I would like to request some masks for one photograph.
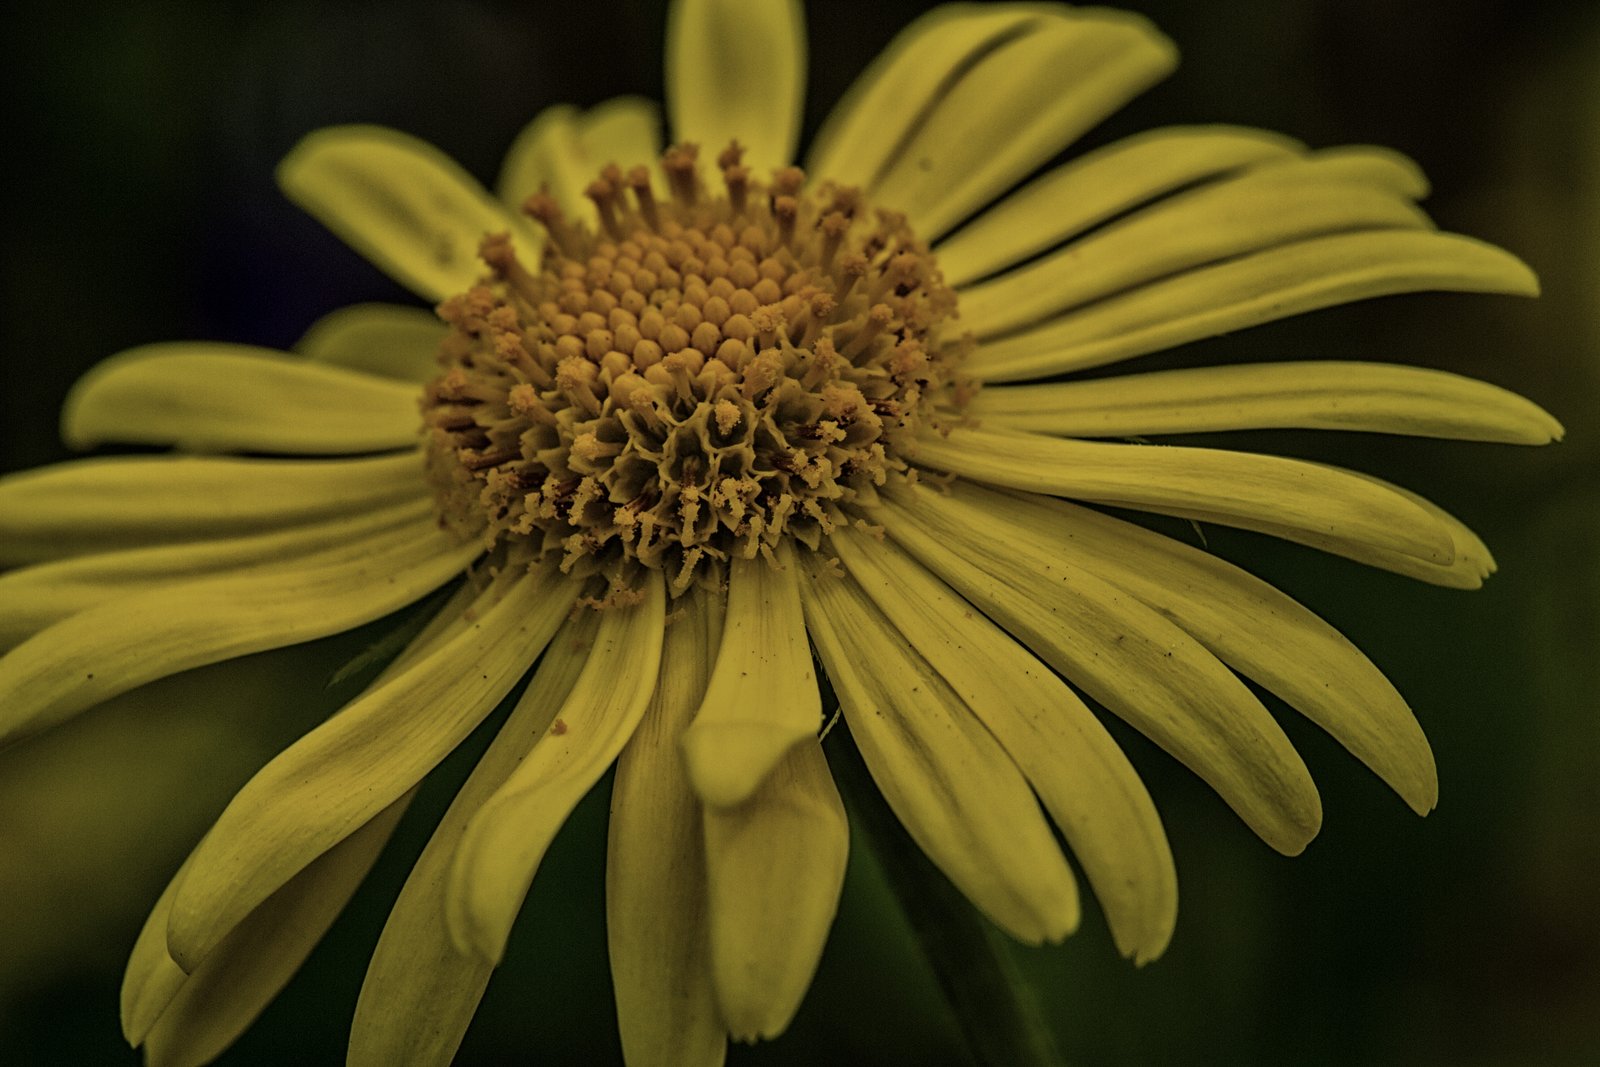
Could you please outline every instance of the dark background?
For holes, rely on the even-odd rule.
[[[1444,227],[1487,238],[1524,256],[1545,281],[1540,302],[1443,294],[1394,298],[1328,311],[1152,358],[1146,366],[1271,358],[1367,358],[1448,368],[1521,390],[1565,421],[1569,440],[1549,450],[1307,433],[1232,435],[1224,442],[1344,463],[1422,490],[1476,526],[1496,552],[1502,571],[1477,594],[1437,589],[1243,533],[1209,530],[1210,545],[1311,604],[1373,656],[1415,706],[1439,756],[1441,807],[1422,821],[1316,729],[1285,717],[1323,792],[1326,828],[1304,857],[1286,861],[1263,846],[1197,781],[1143,741],[1119,730],[1165,817],[1183,885],[1179,929],[1166,957],[1138,971],[1117,958],[1097,912],[1062,947],[1019,953],[1074,1064],[1574,1064],[1600,1062],[1600,725],[1600,452],[1600,8],[1586,0],[1233,0],[1132,0],[1184,49],[1180,72],[1085,139],[1091,145],[1159,124],[1222,121],[1278,128],[1316,145],[1382,142],[1416,157],[1436,183],[1429,207]],[[279,196],[271,167],[308,130],[338,122],[384,122],[433,141],[487,183],[516,132],[542,107],[635,92],[659,99],[664,3],[202,3],[22,3],[0,16],[6,187],[0,269],[0,471],[61,459],[54,418],[70,381],[104,355],[148,341],[201,337],[287,347],[317,315],[358,300],[411,298]],[[133,1064],[115,1026],[119,973],[143,914],[194,839],[256,765],[350,694],[322,681],[373,637],[362,633],[171,679],[0,758],[0,1060],[21,1064]],[[601,926],[605,784],[557,840],[459,1062],[606,1062],[618,1056]],[[858,850],[823,969],[790,1033],[774,1045],[730,1051],[733,1063],[959,1063],[953,1028],[869,857]],[[428,824],[426,802],[308,967],[222,1063],[338,1063],[367,952]],[[812,1],[807,137],[864,64],[927,3]],[[432,790],[436,813],[470,753],[462,754]]]

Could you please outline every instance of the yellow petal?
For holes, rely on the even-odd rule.
[[[598,621],[590,611],[568,620],[550,642],[529,685],[439,822],[396,900],[371,958],[352,1024],[348,1060],[350,1067],[390,1067],[396,1065],[448,1064],[456,1052],[491,975],[492,965],[477,955],[460,953],[451,939],[445,917],[445,900],[451,863],[471,819],[501,786],[556,718],[586,661]]]
[[[485,234],[511,233],[525,262],[537,261],[538,239],[522,220],[506,211],[473,178],[437,149],[408,135],[380,126],[327,127],[304,138],[278,166],[277,179],[286,196],[325,224],[344,241],[398,281],[426,299],[437,301],[468,289],[486,272],[476,253]]]
[[[792,746],[815,735],[821,724],[821,702],[807,640],[801,600],[801,575],[791,547],[780,544],[773,564],[762,558],[730,560],[726,623],[716,664],[700,710],[682,740],[690,777],[701,799],[714,807],[742,803]]]
[[[704,821],[712,966],[717,998],[731,1036],[746,1041],[775,1037],[787,1027],[811,982],[838,905],[848,854],[848,828],[845,812],[818,742],[813,739],[792,747],[750,797],[733,808],[706,807]]]
[[[944,80],[933,106],[919,114],[896,102],[912,123],[883,172],[868,190],[874,202],[907,212],[918,234],[929,240],[943,234],[1172,70],[1178,61],[1175,47],[1142,17],[1117,11],[1039,7],[1027,8],[1034,17],[967,67],[938,71]]]
[[[373,458],[330,460],[287,460],[129,456],[75,461],[0,477],[0,565],[12,565],[148,543],[168,543],[248,533],[355,513],[427,495],[419,453]]]
[[[529,196],[547,187],[566,213],[579,217],[595,228],[599,222],[598,211],[583,192],[605,165],[614,163],[626,170],[637,165],[654,165],[661,153],[659,108],[653,102],[634,97],[615,97],[585,112],[566,104],[544,109],[516,138],[503,164],[497,186],[499,197],[515,212]]]
[[[1176,876],[1166,837],[1154,805],[1123,753],[1075,693],[1041,662],[891,542],[877,541],[855,530],[840,529],[828,539],[848,571],[908,643],[916,648],[983,722],[1018,765],[1071,845],[1100,901],[1120,951],[1141,963],[1159,955],[1169,940],[1176,916]]]
[[[1039,377],[1100,365],[1326,307],[1396,293],[1436,290],[1536,295],[1539,283],[1527,266],[1505,251],[1467,237],[1416,230],[1387,230],[1317,237],[1189,271],[1111,297],[1009,337],[981,345],[963,365],[963,371],[986,381],[1007,381]]]
[[[868,189],[891,166],[896,150],[934,109],[959,74],[1038,23],[1038,8],[1032,5],[999,3],[983,5],[949,4],[935,8],[903,29],[865,70],[830,113],[810,147],[805,168],[814,177]]]
[[[111,599],[147,592],[179,581],[238,568],[303,559],[331,546],[368,541],[371,535],[404,524],[414,524],[432,514],[431,502],[421,499],[357,514],[251,535],[172,545],[157,545],[99,553],[25,567],[0,574],[0,649],[8,648],[50,624]]]
[[[1363,431],[1520,444],[1544,444],[1563,435],[1561,424],[1534,403],[1491,384],[1441,371],[1388,364],[1347,361],[1307,361],[1193,368],[1060,383],[993,387],[980,390],[964,410],[965,415],[1011,429],[1078,437],[1116,437],[1269,428],[1307,428]]]
[[[1276,694],[1326,730],[1391,785],[1420,814],[1432,809],[1437,795],[1436,771],[1427,741],[1405,701],[1384,676],[1360,651],[1328,624],[1284,593],[1204,550],[1095,511],[1033,494],[998,492],[958,481],[948,496],[921,491],[903,495],[919,513],[937,512],[946,523],[961,523],[998,543],[1052,558],[1061,565],[1086,569],[1122,588],[1171,619],[1230,666]]]
[[[948,284],[959,287],[1026,259],[1160,195],[1263,161],[1293,155],[1302,148],[1297,142],[1274,133],[1241,127],[1197,126],[1157,130],[1130,137],[1058,167],[1012,193],[936,246],[939,265]]]
[[[917,462],[997,485],[1211,521],[1250,529],[1301,530],[1326,541],[1371,546],[1447,565],[1453,558],[1454,546],[1448,530],[1415,502],[1362,476],[1317,464],[1274,456],[1214,449],[1065,440],[1033,434],[954,428],[946,435],[931,432],[918,439]]]
[[[967,513],[960,522],[936,506],[916,506],[933,493],[905,492],[906,507],[890,506],[873,513],[896,541],[1081,690],[1160,745],[1209,783],[1263,840],[1284,854],[1299,854],[1320,829],[1321,805],[1309,772],[1276,722],[1238,678],[1183,630],[1128,592],[1023,540],[995,538],[1009,531]]]
[[[612,794],[606,870],[607,939],[624,1058],[634,1064],[721,1065],[726,1051],[725,1029],[712,986],[705,850],[700,807],[682,763],[678,740],[700,705],[720,642],[723,611],[722,596],[693,588],[676,601],[683,611],[665,630],[663,669],[648,711],[618,759]]]
[[[100,363],[75,384],[64,405],[61,434],[70,447],[82,449],[109,442],[171,446],[182,450],[315,454],[360,453],[413,447],[420,436],[417,388],[351,370],[323,365],[250,346],[204,343],[174,343],[133,348]]]
[[[253,652],[276,648],[350,629],[406,606],[456,576],[478,553],[478,545],[461,546],[427,521],[386,530],[297,560],[163,586],[99,604],[41,630],[0,659],[0,737],[11,739],[53,726],[105,700],[160,677]]]
[[[480,599],[481,610],[463,630],[386,683],[375,687],[284,751],[257,774],[229,804],[198,849],[174,902],[168,930],[168,950],[191,973],[245,915],[296,873],[412,787],[480,722],[536,660],[573,601],[575,584],[551,568],[525,573],[509,568]]]
[[[410,382],[426,381],[439,375],[437,351],[448,330],[432,311],[400,305],[367,303],[340,308],[317,320],[293,347],[307,359]]]
[[[389,839],[410,798],[409,793],[300,872],[241,921],[194,973],[186,976],[165,954],[165,930],[171,887],[141,933],[124,985],[125,1032],[134,1045],[144,1044],[149,1065],[208,1064],[244,1032],[296,972],[357,889]],[[139,987],[137,968],[159,952],[152,983]],[[170,990],[170,998],[161,1004],[161,996]],[[159,1016],[149,1018],[159,1004]],[[133,1011],[126,1011],[131,996]]]
[[[745,161],[759,176],[793,161],[800,127],[806,76],[806,42],[803,12],[799,0],[681,0],[670,8],[666,52],[666,88],[672,140],[677,143],[694,142],[714,155],[736,138],[747,150]]]
[[[1061,940],[1078,926],[1079,902],[1074,879],[1025,778],[982,722],[916,650],[911,648],[852,579],[812,570],[806,589],[807,626],[840,702],[849,730],[884,798],[922,850],[980,911],[1017,940],[1030,944]]]
[[[1324,234],[1357,231],[1432,228],[1428,218],[1409,201],[1388,190],[1328,176],[1317,158],[1265,167],[1167,199],[995,279],[969,287],[960,293],[961,321],[981,338],[993,337],[1059,313],[1176,274]]]
[[[588,660],[554,724],[471,820],[453,860],[447,888],[446,917],[458,948],[494,963],[500,959],[513,922],[545,852],[572,809],[611,764],[635,729],[655,688],[663,640],[665,589],[660,571],[645,571],[645,597],[637,604],[605,608]]]

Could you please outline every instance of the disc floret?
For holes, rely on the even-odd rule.
[[[780,169],[764,184],[751,175],[736,144],[720,154],[717,196],[701,181],[695,145],[670,148],[659,163],[670,196],[657,199],[651,168],[607,166],[586,190],[600,220],[598,233],[567,217],[546,190],[529,198],[524,208],[548,236],[537,270],[520,263],[507,234],[485,237],[480,252],[490,272],[481,284],[439,306],[450,332],[440,351],[443,373],[426,388],[423,405],[430,433],[429,466],[447,522],[482,536],[488,546],[520,541],[539,554],[556,553],[567,572],[617,574],[632,561],[664,571],[674,592],[718,575],[728,557],[767,554],[786,535],[811,546],[875,498],[875,487],[906,471],[905,455],[930,397],[950,382],[959,346],[941,336],[956,303],[928,250],[896,212],[867,209],[858,190],[825,183],[810,191],[799,168]]]

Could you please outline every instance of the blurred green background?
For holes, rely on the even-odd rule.
[[[1097,912],[1062,947],[1018,953],[1073,1064],[1589,1064],[1600,1060],[1600,448],[1600,8],[1590,0],[1132,0],[1184,49],[1181,71],[1085,139],[1094,145],[1156,124],[1223,121],[1278,128],[1314,144],[1387,143],[1418,159],[1436,183],[1429,207],[1442,225],[1512,248],[1543,276],[1541,301],[1422,294],[1329,311],[1149,358],[1147,366],[1273,358],[1369,358],[1448,368],[1525,392],[1567,423],[1567,442],[1543,451],[1377,437],[1276,433],[1212,438],[1367,469],[1426,493],[1476,526],[1497,553],[1501,573],[1477,594],[1439,590],[1244,533],[1208,529],[1210,546],[1311,604],[1367,651],[1407,695],[1434,743],[1442,778],[1440,809],[1421,821],[1340,748],[1286,711],[1283,719],[1323,789],[1326,829],[1303,857],[1286,861],[1255,840],[1205,787],[1150,745],[1116,726],[1161,808],[1178,862],[1183,902],[1167,956],[1139,971],[1117,958]],[[0,296],[0,471],[60,459],[54,416],[71,380],[104,355],[147,341],[201,337],[286,347],[316,316],[348,302],[410,298],[278,195],[271,167],[305,131],[336,122],[384,122],[429,139],[488,181],[515,132],[542,106],[630,92],[660,97],[662,0],[599,3],[12,2],[0,20],[6,164]],[[323,681],[378,634],[372,630],[151,685],[49,737],[0,754],[0,1062],[24,1065],[134,1064],[115,1021],[120,968],[150,902],[227,797],[268,756],[351,694]],[[580,809],[547,862],[458,1062],[608,1063],[618,1057],[600,919],[606,783]],[[730,1063],[962,1063],[955,1031],[870,856],[855,850],[842,911],[816,983],[790,1034],[771,1046],[731,1050]],[[222,1063],[338,1063],[368,950],[409,863],[472,753],[448,763],[354,904],[298,978]],[[812,0],[807,135],[870,56],[928,3]]]

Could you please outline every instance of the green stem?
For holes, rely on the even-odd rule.
[[[999,934],[916,846],[880,794],[853,740],[844,729],[834,728],[828,744],[830,766],[852,817],[851,822],[875,855],[930,964],[974,1060],[982,1067],[1061,1067],[1064,1063],[1030,988],[1022,979]]]

